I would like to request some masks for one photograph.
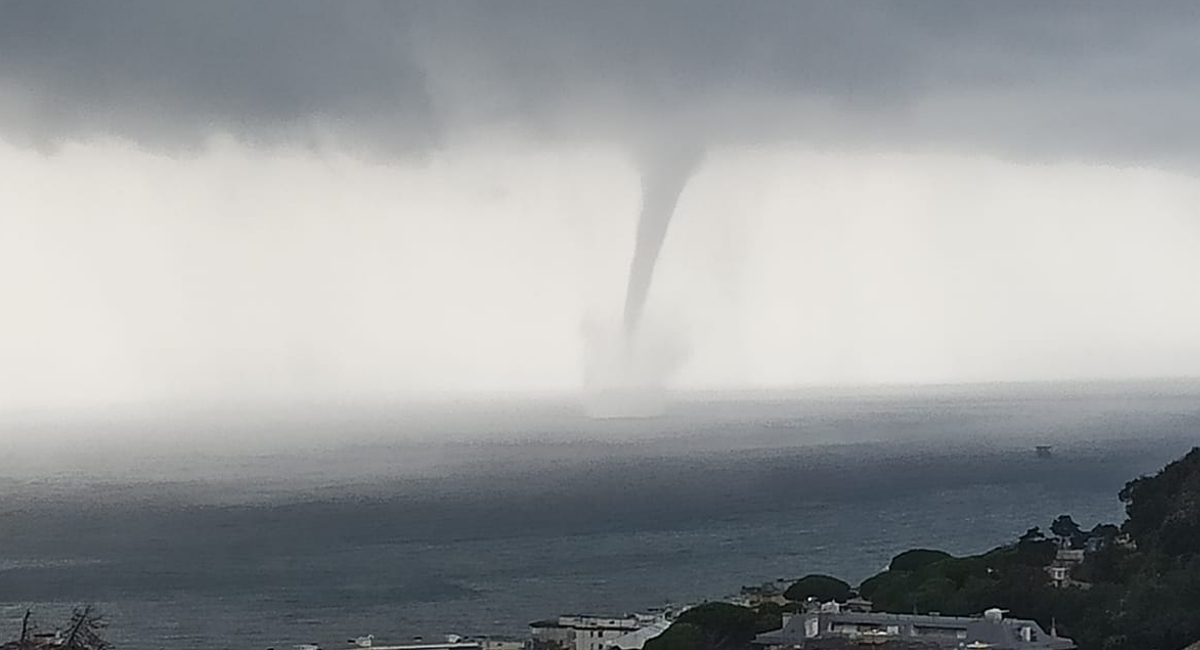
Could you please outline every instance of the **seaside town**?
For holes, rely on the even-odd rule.
[[[479,635],[466,628],[459,634],[390,638],[362,630],[337,640],[268,646],[269,650],[744,650],[1200,650],[1196,586],[1200,584],[1200,478],[1200,446],[1153,474],[1132,478],[1116,495],[1127,513],[1121,524],[1100,522],[1087,529],[1065,513],[983,553],[961,556],[927,548],[908,549],[892,557],[886,568],[855,586],[831,575],[811,574],[744,586],[721,598],[634,611],[566,613],[528,622],[526,633],[508,636]],[[91,606],[79,606],[62,625],[42,629],[30,608],[15,629],[4,629],[0,650],[111,650],[104,613]],[[1052,454],[1048,445],[1029,449],[1029,456],[1038,460]]]
[[[1196,650],[1197,623],[1192,602],[1200,560],[1200,538],[1186,533],[1200,528],[1200,511],[1194,506],[1200,493],[1200,450],[1199,446],[1158,473],[1129,481],[1119,494],[1129,518],[1120,526],[1103,522],[1085,530],[1067,514],[1054,519],[1047,533],[1034,526],[1013,541],[981,554],[957,557],[939,550],[911,549],[894,556],[886,569],[854,587],[836,577],[813,574],[743,587],[735,594],[714,601],[622,614],[567,614],[532,622],[524,639],[449,635],[436,639],[417,637],[400,642],[367,634],[336,645],[303,644],[290,650],[608,650],[835,650],[866,648],[873,650],[1058,650],[1129,649]],[[16,640],[0,645],[0,650],[107,650],[114,647],[102,637],[107,622],[89,605],[75,610],[67,625],[50,633],[36,630],[27,611]]]
[[[1051,523],[1049,537],[1038,528],[1029,529],[1018,541],[979,556],[956,558],[938,550],[914,549],[895,556],[886,571],[864,582],[856,589],[832,576],[810,575],[742,587],[739,592],[715,601],[620,615],[567,614],[531,622],[527,638],[472,638],[449,635],[438,642],[417,638],[408,643],[382,645],[369,636],[353,640],[351,647],[391,650],[721,650],[748,647],[758,650],[806,649],[811,650],[1073,650],[1079,647],[1074,639],[1060,632],[1053,616],[1048,627],[1031,618],[1011,615],[1005,608],[989,607],[972,614],[946,614],[928,609],[921,611],[913,598],[911,613],[901,613],[889,584],[897,576],[936,575],[939,570],[961,571],[964,567],[981,566],[986,574],[1032,564],[1037,586],[1064,594],[1086,593],[1094,586],[1086,579],[1097,574],[1088,562],[1104,561],[1116,554],[1136,554],[1138,542],[1114,524],[1100,524],[1086,531],[1065,514]],[[720,638],[669,637],[674,626],[716,629]],[[884,601],[886,609],[879,610],[871,597]],[[1200,451],[1194,451],[1188,459],[1200,460]],[[315,644],[296,650],[320,650]],[[921,591],[902,586],[911,595]],[[1182,650],[1200,650],[1199,644]]]
[[[348,640],[343,648],[382,650],[642,650],[687,612],[722,606],[742,609],[779,611],[781,627],[756,634],[751,643],[762,650],[793,648],[905,648],[937,650],[1071,650],[1077,647],[1071,639],[1059,635],[1053,626],[1048,632],[1033,620],[1008,617],[1003,609],[991,608],[975,616],[943,616],[936,612],[901,614],[874,611],[871,601],[839,584],[832,587],[846,595],[823,601],[816,595],[836,580],[825,576],[808,576],[797,579],[781,579],[754,586],[743,586],[739,592],[718,601],[619,615],[566,614],[531,623],[527,638],[467,637],[451,634],[437,640],[417,637],[402,643],[384,642],[369,634]],[[1101,548],[1091,536],[1085,548],[1077,549],[1064,542],[1045,569],[1049,583],[1058,588],[1087,587],[1070,576],[1073,568],[1083,563],[1088,550]],[[74,647],[71,637],[89,624],[85,615],[76,617],[71,630],[48,633],[25,634],[17,641],[0,645],[0,650],[35,650]],[[324,650],[318,644],[302,644],[291,650]]]
[[[413,638],[403,643],[383,642],[370,634],[350,639],[340,648],[382,650],[641,650],[665,633],[675,621],[688,612],[723,606],[751,610],[767,609],[780,612],[781,627],[755,635],[753,645],[764,650],[792,648],[906,648],[938,650],[1071,650],[1077,647],[1071,639],[1059,635],[1053,627],[1047,632],[1036,621],[1008,617],[1002,609],[991,608],[976,616],[943,616],[936,613],[898,614],[873,611],[872,602],[849,590],[844,598],[824,601],[811,594],[796,602],[796,592],[811,583],[819,591],[828,576],[810,576],[794,580],[781,579],[760,585],[742,587],[739,593],[717,601],[673,608],[667,607],[617,616],[572,614],[531,622],[527,638],[466,637],[449,633],[440,639]],[[33,634],[23,632],[20,640],[0,645],[0,650],[46,650],[78,647],[74,639],[89,623],[87,613],[77,614],[68,630]],[[1082,562],[1085,553],[1062,547],[1046,570],[1050,581],[1061,588],[1081,585],[1069,579],[1071,568]],[[290,650],[326,650],[318,644],[301,644]],[[100,641],[95,648],[109,647]]]
[[[833,649],[852,648],[904,648],[938,650],[1072,650],[1077,647],[1071,639],[1059,636],[1053,628],[1047,633],[1036,621],[1006,617],[1003,610],[992,608],[975,617],[942,616],[937,614],[895,614],[873,611],[869,600],[853,597],[843,602],[809,600],[799,604],[797,612],[781,614],[782,627],[756,635],[753,645],[764,650],[799,648]],[[769,603],[781,606],[795,605],[784,596],[783,581],[743,589],[740,595],[716,603],[616,616],[570,614],[531,623],[528,638],[465,637],[452,634],[436,640],[418,637],[403,643],[377,642],[373,634],[354,638],[334,648],[384,650],[642,650],[648,643],[664,634],[680,614],[693,609],[719,604],[755,608]],[[0,650],[46,650],[77,647],[69,640],[69,633],[60,632],[31,634],[26,639],[0,645]],[[293,645],[291,650],[327,650],[318,644]]]

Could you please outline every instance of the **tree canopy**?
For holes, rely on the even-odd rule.
[[[1036,526],[1029,529],[1025,533],[1021,535],[1018,541],[1021,543],[1028,543],[1042,541],[1046,539],[1044,534],[1039,527]]]
[[[779,628],[782,623],[777,607],[757,610],[726,603],[708,603],[684,611],[666,632],[647,642],[643,648],[647,650],[742,650],[748,647],[758,633]]]
[[[844,602],[849,599],[851,591],[849,584],[835,577],[819,574],[810,574],[803,577],[788,587],[784,594],[785,598],[792,601],[802,601],[811,598],[824,602],[833,601]]]
[[[1200,446],[1182,458],[1169,464],[1155,476],[1138,478],[1127,483],[1118,496],[1126,505],[1127,520],[1123,528],[1140,546],[1147,545],[1175,555],[1182,555],[1200,552]]]
[[[913,549],[901,553],[893,558],[889,565],[889,570],[900,571],[913,571],[952,557],[949,553],[940,550],[922,549]]]
[[[862,582],[859,593],[872,600],[877,610],[897,612],[934,611],[957,615],[972,615],[992,606],[1010,610],[1013,616],[1035,619],[1047,629],[1054,623],[1062,634],[1073,637],[1081,650],[1169,650],[1183,647],[1200,637],[1200,508],[1200,447],[1155,475],[1130,481],[1119,494],[1129,517],[1121,529],[1113,524],[1099,524],[1086,532],[1068,515],[1059,516],[1050,527],[1056,537],[1075,546],[1089,549],[1082,564],[1073,570],[1072,578],[1088,584],[1059,589],[1050,584],[1045,568],[1055,559],[1057,543],[1046,540],[1039,528],[1031,528],[1016,542],[976,556],[952,557],[921,549],[900,554],[885,571]],[[1136,543],[1119,543],[1122,530]]]
[[[1065,544],[1069,545],[1074,548],[1081,546],[1084,536],[1081,528],[1070,515],[1064,514],[1056,518],[1051,525],[1051,532]]]

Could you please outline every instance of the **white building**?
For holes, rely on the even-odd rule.
[[[660,618],[637,630],[633,631],[607,642],[606,648],[614,650],[642,650],[646,642],[664,633],[670,626],[672,622],[665,618]]]
[[[612,642],[667,619],[659,616],[638,614],[620,617],[612,617],[581,615],[566,615],[553,619],[531,623],[531,635],[535,641],[549,642],[568,650],[604,650],[615,647]],[[626,642],[634,642],[631,637]]]
[[[837,605],[816,611],[784,618],[782,629],[757,635],[754,644],[771,648],[797,648],[815,640],[838,639],[859,643],[878,644],[888,641],[912,642],[924,647],[958,650],[965,648],[989,648],[993,650],[1073,650],[1076,646],[1071,639],[1058,636],[1054,628],[1048,633],[1034,620],[1006,618],[1002,610],[993,608],[986,611],[980,617],[967,617],[842,611]]]

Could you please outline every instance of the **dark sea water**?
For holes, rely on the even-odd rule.
[[[680,398],[662,419],[613,422],[587,421],[571,404],[510,405],[465,413],[449,408],[394,421],[379,416],[272,423],[272,443],[234,454],[157,450],[151,459],[106,457],[90,467],[76,456],[56,470],[0,474],[0,638],[15,634],[26,606],[48,627],[74,603],[95,602],[111,620],[108,636],[122,648],[278,648],[309,641],[334,649],[361,633],[392,641],[445,633],[522,635],[529,621],[566,612],[618,613],[652,606],[721,598],[740,586],[812,572],[835,573],[855,583],[880,569],[899,551],[916,546],[977,553],[1067,512],[1086,526],[1123,517],[1116,494],[1126,480],[1157,469],[1200,442],[1200,391],[1195,384],[1159,383],[1150,385],[1008,386]],[[1034,444],[1054,444],[1054,458],[1037,459]],[[293,429],[307,444],[288,446]]]

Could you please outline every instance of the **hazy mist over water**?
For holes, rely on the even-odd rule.
[[[607,420],[590,419],[579,397],[572,395],[537,399],[461,400],[418,404],[360,403],[277,410],[272,408],[187,411],[153,417],[130,417],[117,411],[102,417],[35,417],[11,425],[16,435],[9,449],[20,460],[7,471],[9,477],[149,481],[238,479],[299,484],[327,480],[351,483],[401,476],[437,474],[502,458],[519,469],[525,463],[562,457],[586,463],[591,458],[636,456],[659,452],[679,456],[721,450],[888,442],[902,445],[932,442],[979,447],[1135,438],[1145,435],[1187,434],[1200,409],[1200,382],[1163,380],[1148,382],[1041,383],[839,388],[729,393],[672,393],[667,412],[660,417]]]

